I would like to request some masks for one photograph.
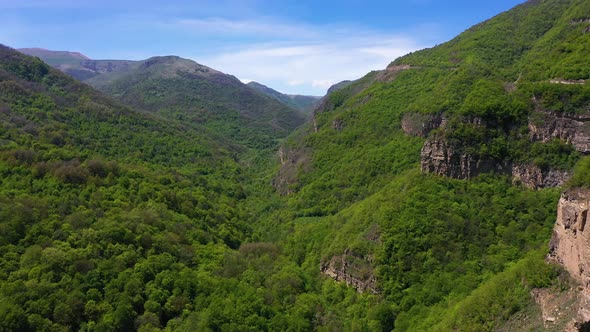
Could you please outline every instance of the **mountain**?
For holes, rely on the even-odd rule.
[[[0,167],[2,174],[0,182],[0,266],[0,331],[18,331],[106,329],[135,329],[135,320],[148,319],[157,327],[179,317],[185,302],[194,301],[197,280],[215,279],[213,271],[196,267],[212,264],[231,247],[236,248],[249,234],[248,217],[239,206],[246,196],[241,185],[241,167],[234,158],[235,149],[198,126],[184,124],[129,108],[39,61],[0,44]],[[159,318],[149,312],[160,311],[149,306],[149,297],[138,296],[149,288],[164,296],[153,304],[177,303]],[[155,282],[165,274],[175,280],[185,279],[185,295],[169,293]],[[133,291],[126,276],[134,271],[136,286]],[[118,290],[121,280],[126,280],[128,294]],[[26,283],[24,292],[15,290]]]
[[[448,42],[398,58],[384,70],[374,72],[329,92],[307,126],[288,138],[279,151],[281,167],[272,180],[277,192],[285,196],[286,208],[296,219],[282,228],[278,212],[263,227],[276,227],[290,243],[299,243],[320,253],[301,253],[300,261],[319,263],[323,274],[364,292],[380,294],[387,324],[397,331],[484,331],[503,327],[513,312],[540,309],[529,295],[533,288],[552,289],[560,269],[543,263],[555,220],[559,188],[569,182],[575,165],[589,152],[590,73],[585,65],[589,57],[584,50],[590,47],[590,4],[586,1],[530,1],[473,27]],[[299,225],[299,231],[288,232],[292,224]],[[536,326],[544,328],[540,313]]]
[[[95,60],[85,59],[80,61],[67,59],[59,62],[52,57],[55,52],[49,51],[39,53],[41,59],[53,61],[52,66],[108,94],[130,106],[154,112],[180,120],[204,125],[221,135],[252,147],[260,147],[262,143],[269,147],[275,144],[274,140],[284,137],[304,121],[304,116],[291,107],[250,88],[236,78],[190,60],[174,56],[161,56],[139,61],[117,60]],[[298,97],[292,100],[302,99]]]
[[[247,85],[266,95],[275,99],[293,108],[301,111],[306,114],[310,114],[318,103],[321,98],[317,96],[295,95],[290,95],[281,93],[273,89],[259,83],[253,81],[246,84]]]
[[[38,57],[48,64],[77,79],[83,81],[94,77],[104,73],[108,73],[113,74],[127,71],[140,65],[138,61],[122,60],[93,60],[78,52],[58,51],[54,51],[38,48],[22,48],[17,50],[22,53],[29,55]]]
[[[86,60],[91,60],[88,57],[78,52],[60,51],[53,51],[41,48],[19,48],[18,51],[25,54],[41,58],[46,62],[51,65],[64,63],[69,62],[76,62]]]
[[[290,132],[274,112],[277,101],[210,68],[176,57],[156,57],[141,62],[138,67],[94,83],[114,99],[50,68],[40,60],[0,47],[0,322],[0,331],[58,330],[225,331],[477,331],[586,330],[589,323],[587,219],[590,178],[590,74],[587,67],[590,44],[590,2],[583,0],[532,0],[471,28],[448,42],[395,59],[388,67],[332,89],[306,123]],[[232,136],[232,126],[247,125],[247,136]],[[280,141],[276,154],[267,153]],[[252,105],[268,105],[262,111]]]
[[[327,94],[329,94],[336,91],[341,90],[345,88],[353,83],[353,81],[349,80],[345,80],[331,86],[327,91]]]
[[[274,140],[284,137],[304,121],[303,116],[295,110],[250,88],[236,78],[190,60],[174,56],[154,57],[141,62],[139,66],[120,76],[106,73],[86,81],[100,90],[114,97],[123,103],[183,121],[201,124],[220,134],[251,147],[269,147],[275,144]]]

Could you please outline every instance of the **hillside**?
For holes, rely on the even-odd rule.
[[[55,51],[39,48],[19,48],[18,51],[25,54],[41,58],[46,62],[51,65],[58,65],[63,63],[72,62],[78,62],[91,59],[78,52],[59,51]]]
[[[290,137],[280,150],[282,166],[273,181],[277,191],[285,196],[286,210],[278,210],[261,228],[275,227],[273,234],[283,233],[289,243],[305,242],[305,247],[315,247],[321,254],[305,252],[299,259],[319,263],[324,275],[362,290],[378,288],[397,331],[454,330],[489,331],[533,300],[528,295],[531,288],[552,283],[542,259],[552,232],[559,189],[572,174],[573,166],[589,151],[590,133],[588,125],[590,106],[586,50],[590,45],[589,23],[590,5],[585,1],[530,1],[471,28],[449,42],[396,59],[385,70],[372,73],[330,93],[316,112],[310,124]]]
[[[36,52],[29,52],[36,49],[23,49],[40,58],[61,71],[90,85],[133,107],[158,113],[164,116],[205,126],[222,136],[250,147],[261,148],[264,143],[266,148],[275,147],[277,139],[284,137],[304,122],[304,114],[309,114],[309,108],[304,113],[298,104],[311,106],[307,96],[287,96],[282,100],[251,89],[236,78],[190,60],[174,56],[161,56],[139,61],[119,60],[94,60],[63,56],[61,52],[50,51]]]
[[[25,54],[38,57],[46,63],[75,78],[82,81],[92,78],[104,73],[108,73],[114,75],[121,72],[125,72],[140,65],[137,61],[119,60],[93,60],[78,52],[59,51],[55,51],[38,48],[22,48],[17,50]]]
[[[290,95],[281,93],[273,89],[259,83],[253,81],[246,84],[247,85],[266,95],[275,99],[293,108],[301,111],[305,114],[310,115],[318,104],[321,97],[316,96],[296,95]]]
[[[177,276],[182,274],[194,282],[198,266],[215,258],[195,260],[197,256],[236,247],[246,238],[249,228],[238,206],[244,197],[239,168],[228,149],[200,129],[165,120],[156,116],[135,111],[51,68],[36,58],[26,56],[0,45],[0,234],[0,267],[0,331],[60,330],[132,328],[134,317],[122,317],[120,313],[135,309],[141,315],[146,299],[123,293],[119,283],[136,267],[144,266],[135,279],[134,293],[151,290],[159,293],[161,304],[180,298],[154,283],[156,275],[162,271]],[[178,316],[183,306],[168,309],[162,318],[163,322]],[[26,284],[26,290],[16,291]]]
[[[102,74],[88,80],[108,95],[74,80],[36,59],[0,47],[0,247],[0,330],[171,331],[471,331],[585,330],[589,323],[587,219],[590,178],[590,73],[587,66],[590,43],[590,2],[583,0],[532,0],[471,28],[449,42],[395,59],[386,69],[334,86],[305,124],[295,111],[214,69],[177,57],[155,57],[112,75]],[[279,145],[275,155],[267,153]]]

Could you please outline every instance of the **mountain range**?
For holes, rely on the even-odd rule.
[[[590,192],[590,72],[587,65],[590,42],[590,2],[582,0],[531,0],[474,26],[446,43],[396,58],[385,68],[333,86],[323,98],[288,96],[253,81],[247,85],[232,76],[178,56],[158,56],[140,61],[90,60],[77,53],[27,49],[28,56],[4,46],[0,47],[0,296],[0,330],[173,331],[585,331],[590,323],[587,220]]]

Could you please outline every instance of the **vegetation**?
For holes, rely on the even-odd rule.
[[[102,91],[129,105],[141,109],[151,111],[184,123],[198,124],[207,128],[221,137],[254,149],[267,149],[275,146],[278,139],[285,137],[292,130],[303,123],[304,117],[297,111],[277,101],[250,88],[235,78],[188,60],[172,56],[168,57],[156,57],[146,60],[137,68],[122,75],[115,73],[112,80],[104,79],[111,74],[103,74],[89,81]]]
[[[321,97],[314,96],[298,95],[290,95],[281,93],[277,91],[259,83],[253,81],[246,84],[250,87],[282,103],[302,112],[309,117],[311,115],[314,109],[320,101]]]
[[[0,46],[0,331],[421,331],[490,331],[526,305],[531,287],[550,287],[558,271],[542,261],[554,222],[559,189],[530,190],[513,184],[508,177],[486,173],[468,181],[420,174],[420,151],[425,139],[404,134],[400,126],[405,113],[445,114],[447,126],[430,133],[450,141],[462,151],[496,160],[533,163],[544,168],[575,169],[571,185],[588,186],[589,162],[564,141],[531,142],[525,127],[541,111],[583,113],[588,109],[587,84],[550,83],[554,79],[589,79],[581,62],[589,37],[575,19],[590,17],[590,6],[582,0],[531,1],[472,28],[450,42],[397,59],[392,65],[410,65],[410,69],[373,73],[332,91],[312,120],[282,142],[285,151],[302,155],[301,164],[287,163],[281,167],[296,167],[289,195],[279,196],[271,186],[280,166],[270,153],[302,120],[287,108],[205,67],[177,58],[154,58],[101,88],[119,99],[119,103],[49,67],[39,60]],[[360,293],[321,274],[320,267],[346,253],[351,266],[335,266],[365,282],[375,282],[377,293]]]

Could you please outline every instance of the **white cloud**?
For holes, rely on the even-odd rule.
[[[341,81],[360,78],[371,70],[377,70],[385,68],[392,60],[422,47],[419,42],[410,38],[395,36],[368,36],[364,33],[331,39],[326,37],[323,41],[313,40],[306,40],[258,44],[248,44],[214,55],[197,59],[202,63],[225,72],[230,73],[238,77],[246,77],[287,93],[301,93],[322,95],[333,84]]]
[[[334,83],[349,79],[357,79],[372,70],[382,69],[395,58],[424,47],[424,43],[405,35],[395,34],[387,34],[357,26],[329,25],[313,25],[295,22],[286,22],[266,17],[243,20],[232,20],[224,18],[189,19],[175,19],[166,28],[186,31],[192,34],[209,35],[217,35],[221,38],[232,38],[238,36],[240,40],[217,52],[208,52],[194,53],[192,57],[201,63],[241,78],[246,77],[287,93],[305,93],[322,94]]]

